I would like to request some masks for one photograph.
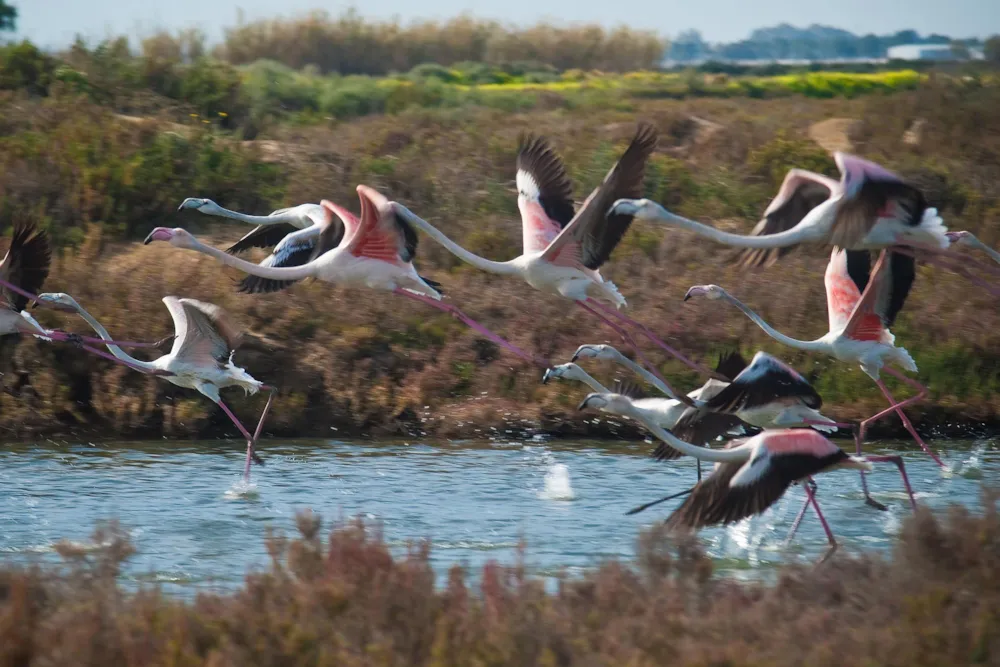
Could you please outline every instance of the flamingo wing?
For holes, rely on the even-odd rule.
[[[857,305],[860,301],[862,292],[859,284],[867,285],[867,277],[862,282],[859,264],[860,256],[839,248],[834,248],[826,270],[824,280],[827,296],[829,327],[830,332],[845,332]],[[864,333],[866,337],[858,340],[879,340],[881,336],[881,321],[874,315],[866,319]],[[853,271],[849,269],[849,257],[853,257]],[[855,334],[860,335],[863,331],[856,329]]]
[[[750,233],[751,236],[765,236],[789,230],[798,225],[810,211],[840,190],[840,184],[835,180],[820,174],[799,169],[792,169],[786,176],[777,194],[765,210],[762,218]],[[776,261],[793,250],[793,246],[773,249],[746,249],[738,253],[738,263],[744,267],[750,268],[773,265]]]
[[[777,501],[793,483],[822,471],[848,458],[847,454],[814,431],[802,429],[779,431],[765,431],[748,441],[745,446],[752,446],[751,458],[744,463],[725,463],[718,465],[712,475],[695,486],[694,490],[666,521],[668,527],[698,528],[715,525],[725,525],[762,513]]]
[[[705,401],[705,406],[708,410],[733,414],[745,410],[763,406],[788,398],[800,399],[804,405],[818,410],[822,404],[822,398],[804,377],[792,368],[771,355],[761,351],[757,353],[747,368],[734,378],[731,383],[716,394]]]
[[[884,332],[895,319],[909,292],[915,276],[915,266],[913,258],[886,250],[882,250],[872,271],[867,285],[850,315],[844,329],[844,334],[855,340],[879,340]]]
[[[271,254],[259,263],[260,266],[281,268],[299,266],[306,264],[313,259],[314,252],[321,234],[321,225],[315,225],[294,232],[284,237],[274,248]],[[270,293],[282,290],[299,281],[295,280],[275,280],[247,274],[240,282],[238,288],[238,292],[251,294]]]
[[[747,367],[747,363],[738,350],[734,349],[721,355],[714,371],[731,380],[736,377]]]
[[[612,203],[621,198],[639,198],[642,194],[646,163],[656,146],[658,137],[655,127],[647,123],[640,123],[634,138],[619,160],[608,173],[601,184],[591,193],[573,219],[548,246],[541,256],[546,260],[558,264],[574,266],[578,264],[590,270],[596,270],[606,262],[632,222],[632,216],[615,214],[607,215]]]
[[[251,248],[270,248],[275,246],[284,238],[298,229],[289,223],[281,223],[276,225],[262,225],[254,228],[225,251],[230,254],[238,254]]]
[[[881,318],[884,328],[890,328],[903,306],[915,280],[915,257],[889,250],[888,255],[888,279],[878,288],[881,292],[877,295],[875,309]],[[871,271],[871,251],[852,251],[848,250],[847,255],[847,271],[859,290],[859,296],[866,289]]]
[[[834,224],[831,231],[830,243],[838,247],[850,248],[859,246],[875,225],[881,220],[889,220],[912,226],[920,224],[927,204],[923,191],[907,183],[898,175],[874,163],[858,157],[838,152],[834,156],[842,175],[842,189],[851,195],[846,196],[838,207]]]
[[[415,257],[418,245],[418,236],[411,225],[395,213],[386,197],[371,187],[360,185],[356,188],[361,199],[362,211],[361,220],[356,233],[346,240],[346,249],[354,255],[395,263],[409,263]]]
[[[572,185],[561,159],[545,138],[528,134],[520,138],[517,159],[516,183],[518,191],[518,206],[521,213],[523,233],[523,250],[525,254],[542,251],[574,217],[574,206],[572,196]]]
[[[171,314],[175,328],[175,339],[170,353],[175,359],[206,368],[211,368],[217,365],[224,365],[233,351],[237,349],[242,341],[242,332],[235,325],[225,311],[216,305],[192,299],[167,296],[162,299]]]
[[[738,426],[749,426],[733,414],[720,413],[688,407],[684,411],[674,426],[671,430],[676,437],[686,442],[700,446],[706,445],[713,442],[720,436],[724,436]],[[672,454],[675,450],[664,442],[660,442],[652,454],[656,460],[667,460],[678,457]]]
[[[51,257],[51,251],[46,234],[32,225],[23,224],[15,227],[7,254],[0,263],[0,279],[15,285],[32,294],[39,293],[48,274]],[[22,295],[0,286],[0,304],[4,304],[19,313],[28,306],[28,299]]]

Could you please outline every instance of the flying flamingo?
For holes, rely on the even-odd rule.
[[[520,277],[537,290],[569,299],[610,326],[632,346],[654,374],[656,367],[646,361],[628,333],[608,316],[639,328],[647,337],[669,353],[700,372],[714,375],[659,339],[647,327],[617,311],[627,303],[616,287],[598,273],[632,222],[632,214],[607,214],[610,204],[618,198],[641,194],[646,161],[655,148],[657,136],[654,126],[642,123],[623,155],[574,215],[571,195],[572,188],[561,160],[543,138],[533,137],[522,138],[517,164],[518,205],[522,216],[523,254],[507,262],[492,261],[469,252],[398,202],[391,202],[398,215],[424,231],[460,259],[487,272]],[[675,390],[659,375],[671,395],[687,403],[691,399]]]
[[[633,408],[645,414],[647,418],[665,428],[673,428],[687,406],[676,398],[669,398],[640,396],[632,385],[619,383],[614,392],[603,385],[587,372],[573,362],[550,367],[542,378],[543,385],[553,378],[582,382],[595,391],[602,394],[616,393],[632,402]],[[716,436],[723,435],[742,424],[739,418],[728,415],[721,414],[705,420],[703,427],[704,442],[715,440]],[[722,391],[728,385],[712,377],[703,385],[687,394],[692,401],[706,400]],[[662,461],[675,459],[682,455],[676,450],[660,445],[654,453],[656,459]],[[701,479],[701,461],[698,461],[698,479]],[[719,365],[723,366],[729,360],[724,356]]]
[[[718,464],[713,474],[693,488],[689,496],[667,521],[670,527],[697,528],[720,524],[725,525],[763,512],[777,501],[793,483],[806,479],[817,473],[842,467],[872,470],[871,463],[847,454],[817,432],[806,429],[797,429],[766,431],[722,450],[714,450],[684,442],[633,409],[630,402],[620,395],[591,393],[580,404],[578,410],[594,409],[621,416],[629,416],[644,424],[651,433],[670,447],[690,456]],[[829,554],[836,548],[837,543],[819,507],[812,486],[803,484],[807,496],[823,526],[830,544]]]
[[[46,234],[31,225],[18,225],[14,230],[8,252],[0,263],[0,335],[19,333],[34,336],[47,341],[102,342],[98,339],[90,338],[55,330],[44,329],[25,309],[29,304],[38,300],[36,294],[41,288],[49,272],[51,253]],[[117,344],[128,347],[159,347],[165,340],[154,343],[120,342]]]
[[[311,259],[322,225],[327,223],[331,214],[329,209],[320,204],[306,203],[293,207],[276,210],[266,216],[249,215],[221,207],[211,199],[197,198],[187,198],[179,205],[178,210],[195,210],[203,214],[227,218],[258,225],[238,241],[227,249],[228,253],[237,254],[254,247],[274,249],[259,265],[280,267],[299,266],[306,263]],[[249,274],[239,283],[238,291],[248,293],[274,292],[287,287],[297,281],[277,281],[264,279]]]
[[[360,220],[347,210],[326,200],[321,203],[332,215],[326,215],[311,260],[299,266],[289,267],[261,266],[244,260],[202,243],[184,229],[158,227],[150,233],[144,242],[167,241],[176,247],[192,250],[214,257],[222,263],[252,275],[277,281],[294,281],[311,278],[343,286],[386,290],[428,305],[453,315],[478,332],[516,355],[547,367],[547,362],[533,357],[484,327],[454,306],[442,303],[438,284],[420,276],[412,263],[417,251],[418,236],[406,221],[399,216],[384,196],[369,186],[357,185],[361,206]]]
[[[823,243],[852,250],[880,249],[899,244],[946,250],[950,243],[945,226],[936,209],[928,206],[921,190],[904,182],[900,176],[872,162],[837,151],[833,156],[841,174],[841,181],[800,169],[790,170],[777,194],[750,235],[733,234],[681,217],[646,199],[621,199],[612,206],[610,214],[630,215],[641,220],[657,221],[683,228],[727,245],[745,248],[744,263],[750,266],[773,263],[793,246],[802,243]]]
[[[616,394],[591,393],[580,403],[579,410],[594,409],[618,415],[631,417],[642,423],[660,440],[684,454],[716,463],[716,471],[692,489],[689,496],[667,520],[667,526],[692,529],[719,524],[725,525],[763,512],[781,498],[793,483],[810,480],[813,475],[841,468],[850,468],[865,471],[873,470],[872,462],[883,458],[850,456],[819,433],[810,429],[766,430],[741,442],[733,441],[727,449],[715,450],[697,446],[679,439],[634,409],[631,402]],[[831,545],[824,560],[837,548],[837,542],[819,507],[812,484],[803,484],[808,502],[812,504]]]
[[[192,299],[167,296],[162,299],[169,311],[175,327],[176,334],[171,351],[151,362],[142,361],[130,356],[113,343],[106,329],[69,295],[62,293],[47,293],[38,296],[38,301],[60,310],[77,313],[91,326],[106,343],[112,355],[84,346],[89,351],[147,374],[157,375],[178,386],[196,390],[219,406],[247,440],[247,454],[244,469],[244,481],[249,484],[251,460],[259,464],[264,464],[254,449],[277,389],[259,382],[243,369],[232,364],[232,357],[242,340],[243,335],[223,310],[215,305]],[[220,390],[228,387],[240,387],[247,394],[254,394],[261,390],[269,391],[270,395],[252,436],[220,397]]]
[[[871,274],[864,270],[870,260],[867,251],[853,251],[834,249],[825,275],[830,331],[820,338],[812,341],[797,340],[778,332],[747,306],[716,285],[691,286],[684,301],[701,294],[712,300],[725,300],[737,307],[775,340],[794,348],[826,354],[844,362],[858,363],[863,371],[873,379],[892,406],[861,422],[857,448],[859,456],[868,424],[892,412],[896,412],[906,428],[921,447],[940,466],[945,466],[919,436],[903,411],[903,407],[922,399],[927,391],[924,386],[885,364],[894,363],[914,373],[918,368],[909,353],[903,348],[895,346],[894,338],[889,329],[901,307],[914,278],[912,258],[883,250]],[[879,377],[883,370],[918,390],[916,395],[898,404]],[[886,509],[870,496],[864,476],[862,482],[867,503],[881,509]]]

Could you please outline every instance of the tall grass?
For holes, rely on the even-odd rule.
[[[636,665],[818,666],[863,665],[926,667],[994,664],[1000,654],[1000,593],[995,574],[1000,564],[1000,525],[994,496],[986,495],[979,515],[958,506],[937,517],[925,510],[906,520],[891,556],[839,556],[820,567],[784,565],[773,584],[743,583],[714,576],[712,563],[696,542],[683,536],[670,538],[657,528],[639,535],[636,563],[605,562],[579,577],[564,577],[551,593],[520,564],[486,564],[475,583],[463,567],[454,565],[443,588],[435,587],[428,543],[413,544],[405,556],[394,558],[377,530],[359,523],[335,527],[325,540],[318,516],[300,513],[297,538],[274,536],[267,541],[272,564],[265,570],[248,574],[241,590],[225,595],[199,594],[194,601],[175,600],[148,586],[129,591],[118,585],[116,575],[133,550],[120,528],[109,524],[95,533],[96,552],[62,544],[63,566],[0,569],[0,664],[142,665],[452,665]]]

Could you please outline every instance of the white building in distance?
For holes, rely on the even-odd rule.
[[[907,44],[887,48],[887,58],[891,60],[921,60],[954,61],[967,59],[958,56],[949,44]],[[968,59],[977,60],[983,59],[983,53],[970,47]]]

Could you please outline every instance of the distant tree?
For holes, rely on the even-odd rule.
[[[985,59],[990,62],[997,64],[1000,64],[1000,34],[989,37],[984,43],[983,51]]]
[[[13,6],[6,3],[5,0],[0,0],[0,31],[14,31],[16,27],[17,9]]]

